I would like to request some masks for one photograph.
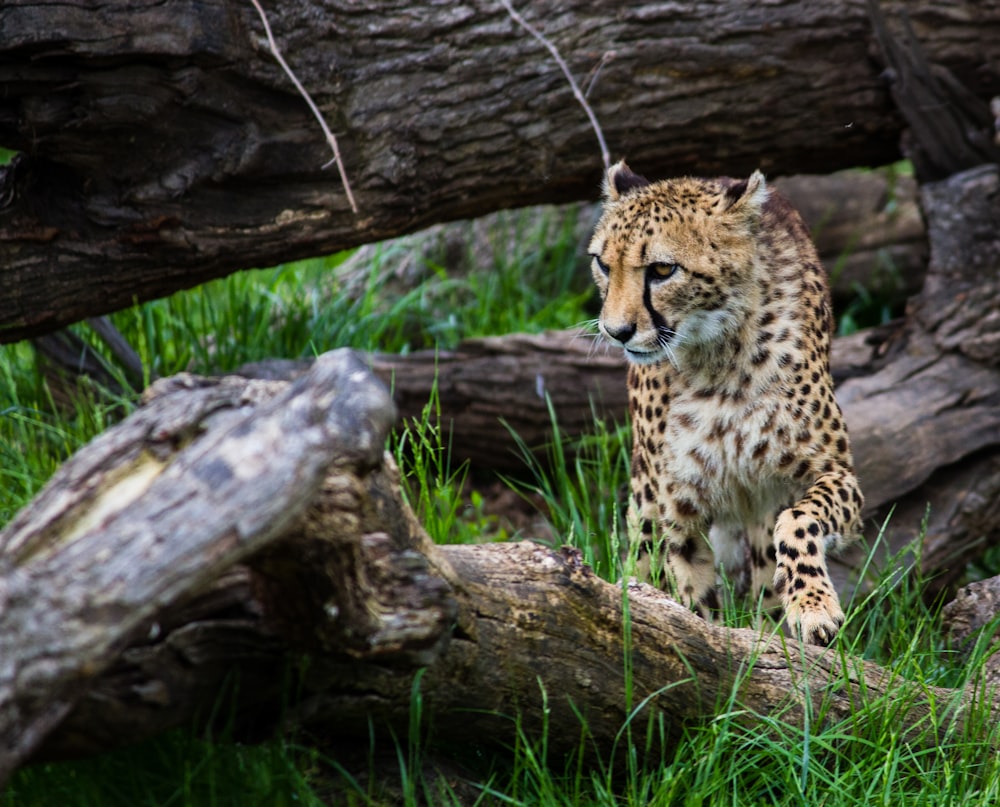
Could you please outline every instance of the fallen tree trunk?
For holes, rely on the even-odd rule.
[[[268,395],[267,385],[240,384],[237,398],[226,385],[197,385],[178,399],[161,399],[101,437],[59,472],[51,485],[0,534],[0,779],[19,763],[69,711],[86,682],[105,668],[135,630],[164,606],[208,586],[232,564],[269,543],[310,500],[335,460],[362,466],[377,463],[393,411],[382,387],[348,374],[341,366],[320,362],[302,382],[262,407],[251,421],[233,409]],[[185,427],[197,431],[220,419],[227,422],[174,457],[174,449],[194,436]],[[275,433],[281,436],[283,452],[267,455],[260,450]],[[355,405],[330,409],[331,395]],[[248,495],[256,506],[245,506]]]
[[[506,207],[595,197],[602,168],[594,136],[562,73],[544,48],[514,23],[499,3],[478,0],[459,6],[284,0],[267,5],[284,54],[335,130],[361,214],[353,214],[334,170],[323,133],[270,54],[253,7],[242,0],[111,4],[95,14],[83,0],[55,4],[8,0],[0,13],[4,35],[0,44],[0,145],[21,154],[0,172],[0,282],[6,301],[0,313],[0,342],[25,338],[245,268],[327,253],[448,220]],[[826,172],[845,167],[895,161],[902,124],[880,76],[867,10],[846,0],[755,6],[733,0],[624,9],[618,3],[535,2],[524,12],[554,41],[579,81],[590,75],[589,97],[612,150],[650,175]],[[910,15],[928,53],[986,99],[1000,91],[1000,2],[912,7]],[[907,4],[885,3],[890,20]]]
[[[977,695],[908,684],[886,669],[827,650],[786,644],[778,636],[711,626],[648,585],[622,588],[598,579],[573,550],[554,552],[529,543],[438,547],[430,543],[401,498],[394,470],[378,457],[394,408],[349,353],[323,356],[295,383],[183,378],[161,382],[151,403],[65,464],[40,496],[0,536],[4,559],[0,712],[3,776],[28,759],[93,752],[189,721],[225,694],[227,680],[243,682],[231,695],[239,730],[257,733],[275,725],[286,670],[298,681],[290,711],[281,716],[311,726],[336,726],[338,737],[365,741],[372,725],[405,733],[417,671],[423,704],[439,735],[460,742],[502,746],[514,742],[517,724],[532,737],[547,723],[552,754],[576,750],[585,720],[588,739],[608,763],[627,717],[636,710],[657,719],[667,743],[688,722],[709,718],[736,687],[740,707],[800,726],[808,715],[848,722],[863,703],[907,703],[900,718],[919,741],[931,712],[949,711],[958,722]],[[990,718],[1000,722],[1000,702]]]

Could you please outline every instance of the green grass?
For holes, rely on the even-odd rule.
[[[0,799],[0,805],[456,804],[539,805],[943,805],[986,805],[1000,802],[1000,772],[983,711],[970,713],[966,733],[946,732],[942,704],[924,728],[942,733],[936,742],[915,742],[901,731],[899,716],[908,703],[896,697],[861,703],[851,721],[839,724],[824,720],[822,705],[799,729],[783,725],[779,714],[750,715],[736,688],[721,698],[712,720],[686,726],[678,743],[658,747],[664,728],[650,713],[649,704],[629,697],[619,743],[592,767],[578,754],[557,758],[549,753],[547,735],[521,731],[509,756],[463,759],[470,782],[427,776],[425,763],[436,758],[417,677],[412,695],[410,731],[387,749],[396,773],[393,785],[364,778],[356,768],[290,734],[256,746],[199,738],[182,731],[82,762],[40,765],[20,771]],[[448,348],[466,336],[575,326],[593,316],[590,283],[567,224],[508,214],[516,237],[497,244],[494,257],[468,276],[451,275],[438,265],[426,266],[426,279],[403,293],[382,293],[393,250],[377,251],[358,293],[341,295],[345,255],[241,274],[114,315],[116,325],[138,350],[150,377],[186,370],[211,373],[270,356],[303,357],[340,346],[401,352],[428,347]],[[628,483],[628,424],[595,420],[590,434],[569,438],[552,412],[553,436],[543,465],[523,446],[525,474],[507,483],[539,506],[554,535],[575,546],[602,577],[614,581],[631,570],[621,559],[622,495]],[[106,399],[99,389],[82,387],[68,403],[50,389],[27,345],[0,347],[0,444],[0,524],[32,497],[60,462],[136,404],[134,397]],[[942,636],[940,606],[923,602],[924,584],[911,551],[866,571],[870,586],[851,606],[837,652],[882,664],[904,680],[927,686],[959,687],[977,678],[988,649],[983,639],[967,658],[949,651]],[[401,425],[390,445],[401,465],[406,497],[436,541],[471,541],[512,537],[495,515],[488,515],[468,467],[454,463],[435,394],[420,419]],[[746,626],[755,618],[745,603],[734,603],[724,613],[726,624]],[[983,559],[979,574],[995,573],[1000,560],[995,554]],[[581,718],[580,748],[587,748],[586,725]],[[101,349],[86,327],[78,332]],[[620,661],[629,676],[629,653]]]
[[[118,419],[132,406],[131,402],[104,395],[97,389],[82,383],[75,393],[75,404],[67,409],[58,407],[48,385],[36,365],[33,351],[27,343],[0,346],[0,427],[0,525],[5,524],[21,506],[31,499],[60,464],[83,445]]]
[[[553,437],[545,448],[546,462],[542,462],[515,432],[511,432],[530,475],[524,478],[509,478],[508,484],[523,494],[532,494],[544,503],[544,513],[562,542],[580,549],[584,561],[607,580],[618,580],[624,572],[621,559],[625,545],[623,515],[618,504],[628,486],[629,474],[630,431],[628,424],[609,424],[595,414],[592,432],[569,441],[559,426],[557,415],[549,400],[549,411]]]

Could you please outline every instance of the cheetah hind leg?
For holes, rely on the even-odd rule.
[[[659,530],[653,519],[642,517],[630,510],[629,515],[630,549],[633,554],[635,575],[640,581],[650,583],[671,595],[675,600],[693,609],[710,622],[720,607],[715,579],[713,546],[704,537]]]
[[[749,544],[750,566],[750,583],[751,593],[754,603],[759,606],[761,614],[766,614],[776,618],[780,617],[782,604],[781,598],[774,589],[777,554],[772,531],[768,523],[773,523],[773,519],[748,527],[747,532]]]
[[[713,621],[720,608],[720,603],[716,583],[715,558],[712,546],[706,535],[693,534],[670,535],[667,543],[666,562],[669,580],[663,587],[668,591],[674,590],[676,598],[708,621]]]

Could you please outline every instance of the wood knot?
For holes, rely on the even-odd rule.
[[[584,561],[581,551],[577,548],[569,545],[562,545],[558,553],[565,564],[569,566],[574,571],[581,571],[588,574],[591,571]]]

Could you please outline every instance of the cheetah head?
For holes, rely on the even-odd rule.
[[[710,353],[720,339],[737,338],[760,294],[755,257],[758,226],[768,191],[763,175],[757,170],[747,181],[686,179],[651,182],[633,173],[623,160],[609,169],[604,189],[604,210],[589,246],[593,274],[603,300],[598,329],[607,340],[624,348],[628,360],[646,365],[668,359],[676,363]]]

